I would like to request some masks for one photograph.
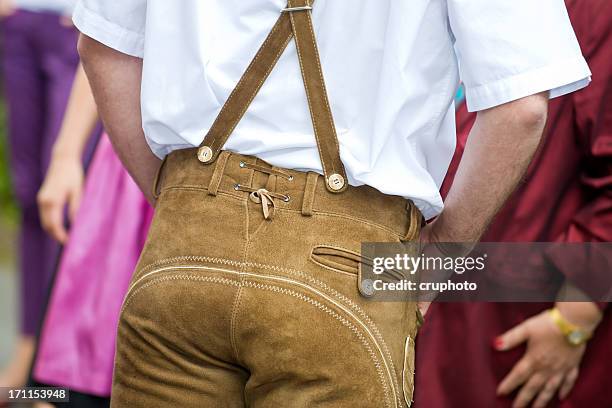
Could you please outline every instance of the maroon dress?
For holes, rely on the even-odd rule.
[[[608,0],[566,0],[568,9],[581,46],[593,73],[593,83],[583,90],[551,101],[546,138],[528,172],[526,179],[496,218],[483,240],[490,242],[600,242],[612,241],[612,10]],[[494,351],[491,340],[518,324],[552,305],[541,303],[435,303],[430,309],[418,337],[415,406],[419,408],[473,408],[510,407],[516,394],[509,397],[496,397],[496,387],[525,353],[525,346],[504,352]],[[554,400],[549,406],[567,408],[571,407],[612,408],[612,317],[608,310],[587,348],[574,389],[564,401]],[[458,112],[458,147],[442,191],[448,191],[475,115],[470,114],[463,105]],[[577,272],[558,270],[559,275]]]

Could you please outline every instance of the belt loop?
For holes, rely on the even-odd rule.
[[[151,192],[154,199],[157,200],[159,197],[161,192],[159,191],[160,181],[162,174],[163,168],[164,168],[167,161],[168,155],[166,155],[163,159],[161,163],[156,172]]]
[[[314,172],[308,172],[307,175],[302,204],[302,215],[307,216],[313,216],[313,206],[317,184],[319,174]]]
[[[218,191],[227,162],[230,155],[230,151],[222,151],[219,156],[216,162],[215,167],[208,188],[208,195],[216,196]]]
[[[409,224],[405,235],[401,240],[405,242],[413,241],[419,231],[422,224],[422,216],[420,212],[416,206],[411,200],[407,200],[408,224]]]

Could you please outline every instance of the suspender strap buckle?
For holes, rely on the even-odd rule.
[[[308,11],[312,10],[312,6],[299,6],[295,7],[287,7],[280,10],[281,13],[286,12]]]

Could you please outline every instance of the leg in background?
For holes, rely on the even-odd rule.
[[[61,31],[57,16],[20,11],[2,21],[4,84],[8,114],[8,129],[11,169],[15,194],[22,214],[19,265],[21,277],[21,331],[13,361],[0,376],[0,385],[15,386],[23,384],[26,379],[35,345],[34,338],[39,325],[48,291],[48,284],[56,261],[58,246],[43,233],[38,215],[36,196],[49,162],[51,148],[58,132],[78,58],[76,51],[76,34],[73,30]]]
[[[32,22],[31,15],[19,12],[3,20],[2,29],[4,47],[3,61],[4,83],[8,113],[8,130],[10,159],[14,190],[22,213],[19,265],[21,276],[21,334],[15,351],[13,360],[0,376],[1,385],[14,386],[22,384],[25,380],[34,348],[34,336],[40,313],[42,291],[38,291],[41,266],[39,254],[44,245],[44,237],[39,225],[35,200],[37,189],[41,182],[40,157],[40,140],[44,115],[42,104],[43,98],[43,79],[37,67],[36,51],[30,33]]]

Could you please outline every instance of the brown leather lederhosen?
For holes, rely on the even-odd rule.
[[[412,202],[401,197],[384,195],[370,186],[350,186],[340,157],[338,141],[324,81],[311,19],[312,4],[307,0],[290,0],[273,28],[212,125],[200,147],[175,151],[168,155],[153,188],[158,197],[155,217],[142,255],[125,298],[118,331],[117,352],[112,399],[112,407],[355,407],[397,407],[409,405],[413,394],[414,340],[417,330],[417,307],[410,302],[372,302],[360,294],[359,267],[361,242],[399,242],[417,239],[422,217]],[[256,157],[221,150],[291,39],[295,42],[324,175],[275,167]]]

